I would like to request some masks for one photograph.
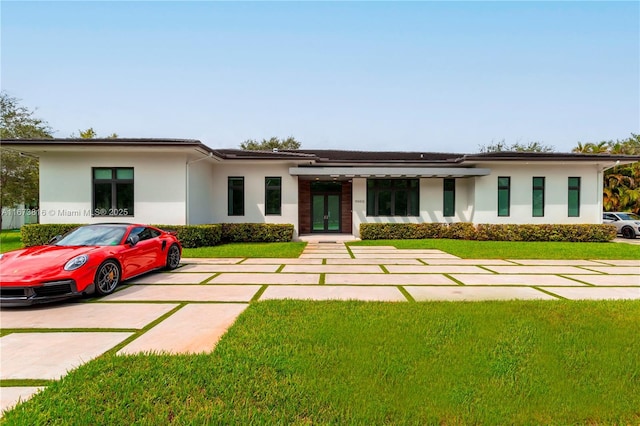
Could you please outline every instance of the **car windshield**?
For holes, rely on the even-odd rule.
[[[637,215],[633,213],[618,213],[618,217],[619,216],[621,220],[631,220],[636,221],[640,220],[640,216]]]
[[[121,226],[112,226],[98,225],[96,226],[88,226],[80,227],[67,234],[61,239],[54,244],[58,246],[106,246],[119,244],[123,237],[127,227]]]

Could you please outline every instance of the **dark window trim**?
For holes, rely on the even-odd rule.
[[[569,176],[568,179],[568,188],[567,209],[568,217],[580,217],[581,203],[581,177],[577,176]],[[573,190],[577,192],[577,215],[571,215],[570,208],[571,210],[570,202],[570,198],[569,196]],[[571,185],[572,179],[577,179],[577,185]]]
[[[542,176],[534,176],[532,179],[532,217],[545,217],[545,196],[546,178]],[[542,195],[542,199],[541,214],[536,214],[535,207],[535,196],[537,191],[540,191]],[[536,180],[541,178],[541,184],[536,186]]]
[[[91,217],[134,217],[135,195],[135,167],[122,167],[96,166],[91,168],[92,189],[91,212]],[[111,184],[111,207],[108,209],[107,214],[99,214],[101,210],[97,208],[95,204],[95,187],[96,183],[107,183]],[[133,197],[132,202],[131,209],[117,209],[117,184],[129,183],[134,185]],[[95,169],[110,169],[112,173],[112,179],[95,179]],[[134,178],[128,179],[117,179],[117,170],[131,170]]]
[[[265,216],[282,216],[282,176],[266,176],[265,179]],[[269,213],[268,202],[269,199],[267,195],[269,191],[275,191],[278,190],[278,200],[277,213]],[[277,179],[280,183],[277,185],[268,185],[267,182],[271,179]]]
[[[498,176],[498,206],[497,213],[498,217],[510,217],[510,207],[511,201],[510,199],[511,177],[507,176]],[[507,214],[500,214],[500,191],[505,190],[507,191]],[[502,186],[500,184],[501,179],[507,179],[507,184]]]
[[[367,190],[367,217],[420,217],[420,178],[367,178],[366,186]],[[391,211],[389,215],[383,215],[379,214],[379,208],[378,199],[380,190],[388,191],[387,190],[391,192],[391,199],[390,203]],[[407,191],[407,215],[395,215],[395,193],[401,191]],[[394,188],[393,183],[392,183],[390,188],[382,188],[378,185],[383,181],[406,181],[408,182],[417,181],[416,189],[411,188],[409,183],[406,188]],[[374,191],[374,212],[369,212],[368,210],[369,200],[368,199],[370,191]],[[409,195],[412,191],[416,191],[416,199],[415,214],[410,213],[414,207],[411,202],[411,198]],[[369,189],[369,181],[374,181],[374,188]]]
[[[456,178],[444,178],[443,181],[443,217],[451,217],[455,216],[456,196]],[[447,208],[446,194],[451,192],[453,200],[450,213]],[[448,190],[447,186],[448,182],[451,186]]]
[[[228,176],[228,185],[227,198],[228,196],[227,204],[228,210],[227,212],[228,216],[245,216],[245,181],[244,176]],[[229,190],[242,190],[242,205],[241,212],[231,212],[232,205],[228,202],[230,202],[229,194]],[[242,184],[241,185],[235,184],[237,185],[232,185],[232,179],[237,179],[241,180]]]

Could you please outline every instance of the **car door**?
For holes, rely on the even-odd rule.
[[[162,243],[158,237],[160,234],[156,231],[147,227],[136,227],[131,230],[129,237],[136,236],[139,238],[138,242],[124,251],[122,260],[124,268],[123,278],[126,278],[141,274],[155,268],[158,263],[158,257],[160,254]]]

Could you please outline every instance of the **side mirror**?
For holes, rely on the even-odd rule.
[[[62,237],[62,235],[56,235],[49,240],[47,244],[51,245],[55,243],[61,239]]]
[[[139,236],[135,235],[131,235],[133,236],[129,236],[126,240],[125,243],[131,246],[132,247],[136,245],[139,241]]]

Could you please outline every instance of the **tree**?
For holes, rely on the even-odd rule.
[[[79,136],[78,136],[74,133],[70,136],[71,138],[90,139],[94,139],[98,137],[97,132],[91,127],[90,127],[85,130],[78,130]],[[113,133],[105,138],[109,139],[117,139],[118,135],[116,133]]]
[[[636,162],[628,165],[616,166],[606,171],[604,177],[603,200],[603,207],[605,211],[629,211],[640,214],[640,162]],[[640,155],[640,135],[632,133],[630,137],[626,139],[613,141],[613,140],[597,142],[578,143],[572,152],[590,154]]]
[[[277,137],[273,137],[268,140],[264,139],[260,142],[250,139],[245,141],[240,144],[240,148],[244,150],[264,150],[273,151],[274,149],[283,150],[292,150],[299,149],[301,145],[293,136],[288,137],[288,138],[281,140]]]
[[[498,152],[554,152],[555,148],[549,145],[545,145],[536,141],[529,142],[525,144],[517,142],[509,145],[504,139],[498,142],[492,142],[492,144],[479,146],[479,152],[483,153]]]
[[[0,147],[0,212],[3,206],[13,207],[19,204],[34,206],[38,205],[39,185],[39,159]],[[12,97],[3,91],[0,95],[0,139],[52,138],[52,130],[47,122],[34,116],[34,112],[21,105],[19,99]],[[0,215],[0,227],[3,222]]]

